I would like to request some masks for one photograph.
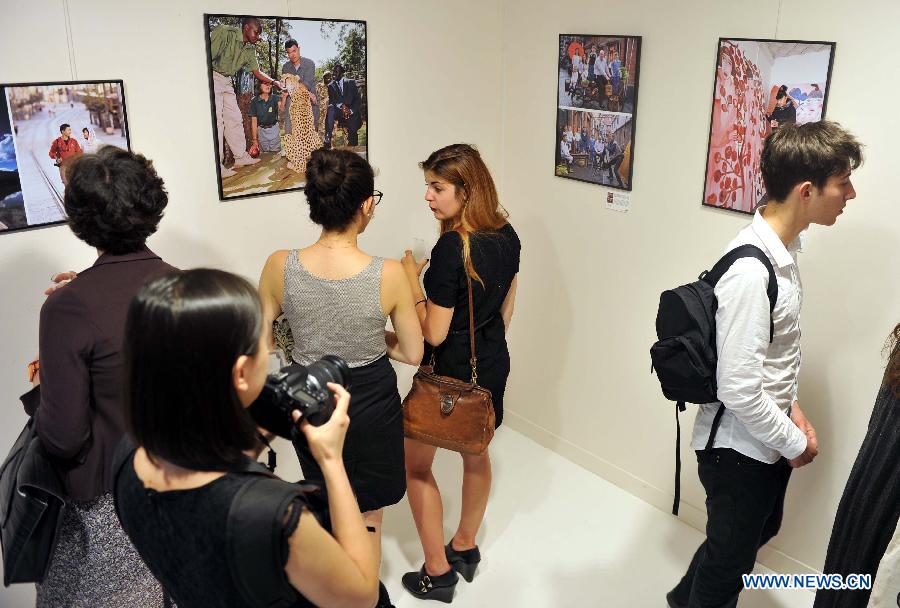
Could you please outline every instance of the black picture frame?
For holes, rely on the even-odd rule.
[[[244,182],[225,182],[222,175],[223,159],[220,154],[219,137],[219,122],[216,109],[216,98],[211,43],[211,20],[217,19],[238,20],[249,18],[273,21],[272,27],[276,30],[275,46],[269,48],[274,75],[267,70],[263,72],[275,79],[279,78],[281,64],[286,60],[286,52],[283,45],[289,36],[281,37],[281,24],[288,22],[308,22],[336,24],[338,28],[345,26],[349,28],[361,27],[364,40],[362,46],[362,76],[355,72],[348,74],[356,87],[360,101],[360,125],[356,137],[364,137],[365,144],[349,147],[368,160],[370,147],[369,142],[368,55],[368,25],[366,20],[263,15],[204,13],[203,20],[209,88],[214,158],[216,170],[217,189],[220,201],[228,201],[293,191],[302,190],[305,184],[305,176],[301,179],[302,171],[294,171],[286,166],[292,160],[281,155],[281,161],[268,157],[264,158],[272,170],[267,176],[243,177]],[[339,133],[341,119],[335,117],[334,130],[336,141]],[[284,132],[283,116],[279,116],[278,123]],[[316,64],[316,78],[318,84],[320,65]],[[343,131],[345,140],[350,137],[348,129]],[[324,62],[329,63],[338,57],[334,56]],[[324,113],[327,119],[328,108],[326,104]],[[304,160],[296,165],[306,165]],[[300,40],[301,51],[304,43]],[[241,114],[246,119],[246,112]],[[254,191],[240,192],[247,189]]]
[[[768,201],[758,165],[764,139],[779,122],[769,120],[775,113],[770,107],[782,86],[786,89],[794,115],[794,121],[799,123],[825,119],[836,46],[836,42],[756,38],[720,37],[717,41],[707,150],[701,204],[706,207],[752,215],[756,208]],[[794,65],[784,65],[784,59],[825,52],[828,56],[811,68],[813,61],[791,61]],[[765,79],[760,71],[759,48],[765,49],[766,57],[772,61]],[[767,45],[756,49],[756,64],[743,51],[753,52],[754,45]],[[775,62],[780,60],[782,64],[775,73]],[[782,120],[789,122],[790,116]]]
[[[125,86],[122,79],[83,80],[0,83],[0,236],[67,224],[63,204],[64,188],[48,154],[50,145],[59,135],[58,126],[48,132],[47,128],[59,122],[72,124],[73,137],[81,144],[82,128],[94,128],[93,120],[108,120],[112,133],[104,132],[100,144],[120,145],[123,137],[126,149],[131,150],[130,130],[128,126]],[[115,104],[108,96],[105,110],[101,110],[97,101],[83,109],[74,107],[85,102],[76,100],[73,87],[111,85],[119,88]],[[50,199],[45,205],[52,210],[48,214],[60,216],[58,220],[28,223],[25,207],[44,197]],[[12,89],[39,88],[57,88],[52,92],[32,92],[27,102],[10,104],[8,92]],[[45,132],[46,148],[36,146],[37,141],[24,141],[26,137],[35,138]],[[3,166],[9,162],[9,145],[12,145],[15,170],[3,170]],[[22,182],[23,157],[28,164],[26,171],[28,182]],[[81,125],[76,119],[87,112],[87,124]],[[41,114],[39,118],[44,124],[30,122],[34,114]],[[18,192],[20,201],[8,202]],[[11,190],[17,181],[20,190]],[[53,101],[59,99],[65,94],[65,102]],[[23,214],[26,218],[24,224],[20,221]],[[19,131],[27,124],[24,134]],[[69,89],[64,93],[57,89]]]
[[[557,52],[556,123],[554,131],[554,176],[631,192],[633,185],[634,165],[642,36],[615,34],[560,34]],[[607,139],[611,132],[619,150],[617,154],[609,159],[605,145],[598,156],[596,145],[592,146],[590,141],[596,132],[597,138]],[[620,64],[617,68],[595,71],[601,49],[608,66],[612,62],[607,55],[616,52]],[[562,148],[564,135],[573,134],[576,127],[580,138],[583,129],[588,142],[569,141],[566,145],[570,155],[564,155]],[[580,62],[574,58],[580,45]],[[621,168],[625,163],[628,169],[623,173]]]

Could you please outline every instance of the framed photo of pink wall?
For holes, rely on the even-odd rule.
[[[835,48],[835,42],[730,38],[720,38],[717,45],[715,73],[706,168],[702,204],[708,206],[749,214],[768,200],[760,171],[760,158],[765,137],[788,123],[802,124],[822,120],[825,115]]]

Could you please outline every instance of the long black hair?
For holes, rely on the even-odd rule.
[[[126,323],[124,351],[126,374],[126,423],[129,433],[152,457],[156,456],[183,467],[202,470],[221,470],[241,460],[243,451],[257,446],[256,426],[240,402],[233,384],[233,367],[239,356],[257,354],[262,326],[261,306],[256,291],[246,280],[227,272],[210,269],[195,269],[168,274],[154,280],[142,288],[131,303]]]

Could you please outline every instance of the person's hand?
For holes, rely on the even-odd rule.
[[[313,93],[309,91],[309,96],[312,104],[317,105],[319,104],[317,96]]]
[[[793,468],[800,468],[812,462],[818,453],[817,441],[813,433],[813,437],[807,436],[807,447],[805,451],[795,458],[788,460],[789,465]]]
[[[816,431],[805,415],[800,407],[799,402],[795,400],[792,405],[790,417],[792,421],[807,437],[807,448],[801,455],[794,459],[788,460],[792,467],[798,468],[810,463],[818,455],[818,444]]]
[[[424,258],[418,262],[414,258],[411,250],[405,250],[404,256],[400,260],[402,266],[408,277],[412,278],[417,280],[425,266],[429,262],[428,258]]]
[[[33,386],[38,386],[40,383],[40,368],[39,357],[35,357],[35,359],[28,363],[29,380]]]
[[[77,277],[77,273],[74,271],[65,271],[52,275],[51,280],[53,284],[44,291],[44,294],[49,296],[52,293],[65,285],[70,281]]]
[[[251,157],[255,158],[259,156],[260,152],[260,150],[258,142],[254,141],[248,151]]]
[[[306,420],[300,421],[300,428],[307,440],[311,453],[318,464],[322,466],[328,463],[341,462],[344,441],[349,422],[348,409],[351,397],[344,387],[335,383],[328,383],[327,387],[335,396],[335,408],[328,422],[318,427],[311,425]],[[300,411],[295,409],[291,416],[295,422],[301,419]]]

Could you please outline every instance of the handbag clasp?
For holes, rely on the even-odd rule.
[[[448,394],[443,394],[445,395],[441,395],[441,412],[444,416],[451,414],[455,406],[455,401],[452,395]]]

